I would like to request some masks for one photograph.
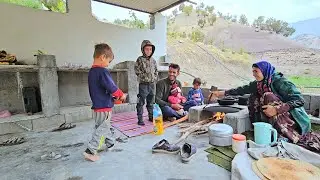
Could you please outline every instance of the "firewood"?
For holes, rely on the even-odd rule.
[[[198,135],[207,133],[208,131],[209,126],[213,124],[217,123],[219,122],[212,119],[206,119],[201,121],[200,121],[193,125],[180,131],[181,135],[182,133],[181,137],[173,144],[177,144],[184,140],[191,134],[193,134]]]
[[[188,120],[188,115],[185,116],[179,119],[164,125],[164,128],[166,128],[174,125],[184,121]]]
[[[204,119],[206,120],[202,120],[187,128],[180,130],[180,133],[184,133],[197,126],[205,124],[211,121],[210,119]]]
[[[183,123],[176,125],[180,128],[187,128],[193,125],[193,123]]]

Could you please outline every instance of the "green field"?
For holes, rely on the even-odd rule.
[[[320,77],[316,77],[300,76],[293,76],[289,77],[289,80],[295,84],[301,91],[303,93],[320,93]]]
[[[300,76],[292,76],[288,78],[297,86],[300,87],[320,87],[320,78],[318,77],[310,77],[304,76],[306,77]]]

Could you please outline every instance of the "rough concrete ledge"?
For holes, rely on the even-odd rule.
[[[8,118],[4,118],[0,120],[0,135],[12,133],[19,133],[27,131],[27,129],[34,131],[40,131],[51,130],[56,127],[65,122],[70,123],[74,123],[88,120],[92,120],[92,113],[91,106],[76,106],[72,107],[64,107],[60,108],[60,114],[48,117],[42,114],[38,114],[27,116],[29,115],[22,114],[14,115]],[[123,104],[119,105],[115,105],[113,109],[114,114],[115,113],[128,112],[135,111],[137,105],[133,104]]]
[[[315,116],[310,116],[311,123],[314,124],[320,124],[320,118],[314,117]]]

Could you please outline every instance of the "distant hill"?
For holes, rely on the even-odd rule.
[[[263,51],[284,49],[297,48],[303,48],[303,46],[292,40],[281,35],[273,33],[266,31],[255,32],[255,28],[254,28],[236,23],[229,22],[221,18],[217,18],[217,20],[212,27],[207,23],[201,30],[206,36],[204,41],[205,43],[212,42],[215,46],[219,47],[223,46],[238,51],[242,49],[248,52],[259,52]],[[198,19],[197,15],[194,11],[190,16],[186,16],[186,15],[182,13],[176,16],[174,24],[170,26],[176,31],[184,32],[189,33],[195,28],[199,28],[198,23]]]
[[[301,34],[303,35],[299,35],[292,39],[294,40],[301,44],[305,45],[307,47],[316,49],[320,49],[320,36],[313,35],[309,34]]]
[[[296,30],[292,37],[294,38],[295,37],[304,34],[308,34],[318,36],[320,36],[320,17],[317,18],[311,19],[310,19],[293,23],[291,24]]]

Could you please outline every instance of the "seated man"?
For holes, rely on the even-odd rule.
[[[177,84],[180,89],[181,89],[181,82],[176,79],[179,74],[180,70],[180,69],[179,65],[175,64],[171,64],[169,67],[168,77],[164,79],[158,81],[156,85],[156,102],[160,107],[162,111],[164,118],[171,120],[179,119],[180,118],[184,116],[179,113],[176,112],[179,111],[183,109],[184,111],[188,111],[190,107],[198,105],[196,101],[188,101],[181,104],[172,104],[168,102],[168,97],[170,96],[172,87],[173,85]]]

